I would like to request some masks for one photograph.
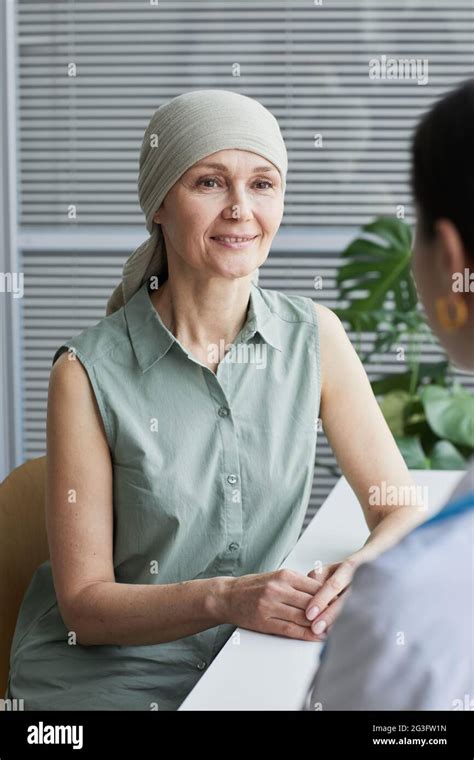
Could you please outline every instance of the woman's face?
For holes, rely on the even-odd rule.
[[[468,256],[455,226],[449,220],[442,220],[436,224],[436,234],[432,240],[427,240],[422,233],[420,220],[417,224],[413,249],[412,268],[420,299],[422,303],[430,326],[451,359],[459,368],[469,371],[474,370],[474,294],[469,291],[459,292],[453,283],[459,274],[463,275],[466,269],[470,272]],[[450,330],[443,325],[436,305],[439,299],[444,303],[458,299],[464,303],[467,311],[467,317],[463,325]]]
[[[190,267],[207,276],[218,276],[233,279],[250,275],[266,260],[274,237],[280,225],[284,207],[284,198],[280,173],[273,164],[258,154],[241,149],[226,149],[212,154],[199,161],[183,174],[167,194],[160,208],[152,218],[161,225],[170,269],[174,267]],[[253,239],[243,245],[220,242],[214,238],[221,237],[252,237]]]

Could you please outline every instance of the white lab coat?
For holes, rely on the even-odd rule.
[[[322,653],[320,666],[313,679],[302,710],[474,710],[474,595],[474,511],[472,507],[460,513],[419,527],[375,560],[359,567],[355,574],[343,609],[335,623]],[[474,492],[474,459],[451,497],[448,504],[467,502],[465,497]]]

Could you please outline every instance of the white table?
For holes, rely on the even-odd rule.
[[[322,644],[260,633],[238,628],[227,642],[179,709],[186,710],[299,710],[305,694],[319,661]],[[345,479],[341,478],[282,565],[306,574],[313,568],[316,558],[326,563],[339,561],[362,545],[369,534],[359,502]],[[460,478],[465,474],[461,471],[415,471],[411,472],[416,484],[428,487],[428,510],[434,513],[441,507]]]

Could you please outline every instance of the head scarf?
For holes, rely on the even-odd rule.
[[[224,149],[241,149],[257,153],[275,165],[281,174],[283,194],[286,188],[287,152],[276,117],[257,100],[232,91],[210,89],[187,92],[161,105],[152,116],[144,134],[139,163],[138,191],[140,206],[146,216],[146,227],[151,236],[135,250],[125,262],[121,280],[108,300],[106,312],[107,317],[123,306],[152,275],[157,275],[159,284],[166,279],[168,272],[166,252],[161,225],[153,221],[153,217],[170,189],[183,174],[198,161],[211,154]],[[258,268],[254,275],[254,282],[258,280]]]

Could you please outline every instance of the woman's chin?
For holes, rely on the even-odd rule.
[[[229,280],[238,279],[249,277],[253,275],[259,264],[254,265],[256,266],[250,267],[248,265],[236,267],[218,267],[214,270],[214,274]]]

